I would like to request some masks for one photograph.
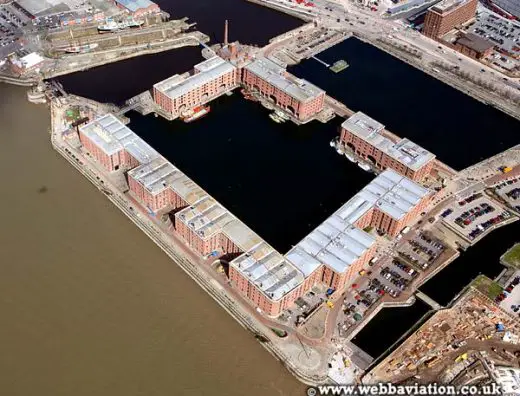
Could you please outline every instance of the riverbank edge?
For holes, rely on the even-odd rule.
[[[133,212],[122,202],[117,199],[117,195],[104,193],[104,195],[168,256],[177,265],[209,295],[233,318],[245,329],[252,333],[266,350],[277,360],[297,379],[304,384],[314,386],[327,383],[329,379],[327,375],[319,377],[309,375],[294,364],[288,356],[275,345],[271,336],[268,328],[249,315],[222,289],[218,289],[210,280],[206,279],[197,267],[162,241],[159,232],[154,233],[147,225],[143,219]],[[55,104],[53,100],[50,104],[51,116],[51,122],[50,137],[52,148],[58,153],[98,189],[102,192],[106,191],[106,186],[104,185],[79,164],[75,160],[64,148],[59,145],[55,138],[55,134],[60,133],[55,130],[54,108]]]

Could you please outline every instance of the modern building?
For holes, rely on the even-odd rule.
[[[467,56],[478,60],[482,59],[490,55],[493,51],[495,44],[492,42],[484,38],[472,33],[467,33],[458,38],[455,43],[455,47],[458,51]]]
[[[269,59],[262,57],[256,59],[244,67],[242,71],[242,83],[250,89],[259,93],[270,100],[279,107],[287,111],[302,121],[310,119],[319,112],[323,110],[325,95],[325,91],[305,80],[297,78],[289,73],[281,66]]]
[[[151,14],[155,14],[161,12],[160,7],[155,3],[149,0],[114,0],[115,4],[120,8],[126,11],[136,18],[142,17]]]
[[[141,164],[146,164],[159,156],[157,152],[127,127],[116,117],[112,114],[107,114],[89,123],[79,127],[79,137],[84,149],[102,165],[106,169],[110,172],[121,170],[130,169]]]
[[[499,8],[495,10],[499,12],[504,10],[504,15],[511,18],[520,19],[520,0],[490,0],[489,2],[497,8]]]
[[[385,135],[386,134],[384,125],[373,119],[361,112],[357,112],[342,123],[341,128],[340,141],[342,145],[348,148],[361,157],[372,162],[378,169],[385,169],[390,168],[414,181],[420,181],[431,172],[435,156],[425,149],[405,138],[395,142]]]
[[[428,9],[425,19],[423,30],[423,34],[429,37],[436,39],[441,37],[456,27],[464,24],[474,18],[478,2],[477,0],[443,0]]]
[[[198,106],[202,105],[238,86],[239,82],[239,73],[237,68],[230,63],[217,56],[215,56],[195,66],[192,74],[186,73],[182,75],[175,75],[153,86],[154,101],[165,111],[175,117]]]

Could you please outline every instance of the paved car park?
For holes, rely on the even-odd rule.
[[[520,55],[520,23],[506,19],[497,14],[482,9],[476,16],[475,23],[471,26],[470,31],[490,41],[502,50],[510,54]],[[500,66],[509,69],[520,63],[520,62],[507,55],[497,53],[493,60]]]
[[[464,199],[459,200],[453,205],[442,212],[441,216],[446,224],[460,234],[469,240],[473,240],[489,228],[511,217],[510,213],[489,199],[482,193],[476,193]]]
[[[445,246],[438,240],[424,234],[418,234],[401,246],[398,250],[399,258],[407,265],[416,270],[424,270],[434,263],[435,261],[445,249]]]
[[[520,212],[520,177],[514,177],[503,181],[495,186],[495,191],[497,195],[498,195],[507,202],[513,207]]]
[[[512,314],[520,316],[520,286],[519,288],[520,281],[520,271],[517,271],[509,281],[507,282],[503,292],[498,296],[495,301],[500,304],[500,307],[506,311]]]

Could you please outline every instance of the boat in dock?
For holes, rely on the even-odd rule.
[[[62,50],[66,52],[67,53],[84,53],[89,52],[89,51],[98,47],[98,43],[90,43],[92,44],[79,45],[75,46],[67,47]]]
[[[118,22],[111,20],[107,20],[106,23],[102,24],[97,27],[99,33],[107,33],[122,30],[128,28],[136,28],[142,26],[145,22],[142,20],[137,20],[131,19]]]
[[[366,171],[371,171],[371,167],[368,164],[359,162],[358,165],[360,168]]]
[[[210,113],[211,109],[209,105],[207,106],[199,106],[187,112],[183,113],[180,117],[181,120],[186,123],[189,123],[201,118]]]
[[[345,152],[345,157],[349,160],[354,163],[357,163],[357,160],[351,155],[349,153]]]
[[[345,60],[341,59],[341,60],[336,61],[333,65],[328,68],[335,73],[338,73],[344,70],[349,67],[349,65]]]
[[[290,119],[289,115],[279,110],[277,110],[273,113],[277,116],[283,121],[286,121]]]
[[[281,123],[285,121],[281,118],[275,113],[270,113],[269,116],[271,119],[277,123]]]

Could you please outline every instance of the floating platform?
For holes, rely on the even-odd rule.
[[[349,64],[344,60],[337,60],[333,65],[328,68],[335,73],[338,73],[344,70],[349,67]]]

